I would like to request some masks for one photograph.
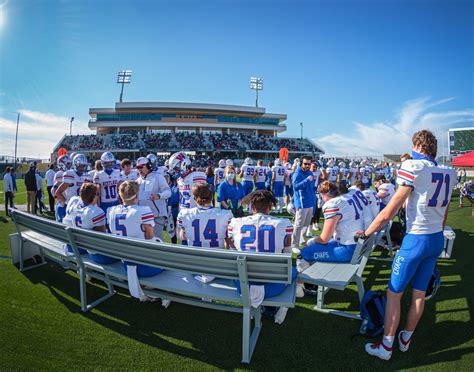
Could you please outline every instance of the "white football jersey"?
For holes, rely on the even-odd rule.
[[[339,173],[339,167],[337,166],[332,166],[334,167],[330,167],[326,168],[326,172],[328,176],[328,181],[332,182],[336,182],[337,181],[337,177]]]
[[[223,182],[224,180],[224,174],[225,168],[223,168],[217,167],[219,168],[215,168],[214,173],[216,177],[217,175],[217,183],[219,184]]]
[[[390,170],[390,174],[392,179],[395,180],[397,176],[397,169],[393,167],[391,167]]]
[[[191,190],[194,185],[198,183],[206,183],[207,179],[205,173],[200,171],[193,171],[184,177],[180,177],[177,182],[179,190],[179,203],[180,209],[185,208],[191,208],[198,207],[192,195]]]
[[[63,170],[59,170],[55,173],[54,178],[54,185],[58,187],[63,181],[63,176],[65,172],[61,171]]]
[[[333,237],[337,242],[343,245],[349,245],[356,244],[354,240],[354,236],[357,231],[363,230],[364,224],[357,205],[351,198],[347,198],[342,195],[329,200],[322,206],[323,213],[326,220],[340,215],[340,219],[337,224]]]
[[[322,171],[321,169],[317,169],[313,174],[315,181],[315,188],[317,188],[322,181],[320,177],[321,177],[322,173]]]
[[[154,215],[149,206],[131,205],[128,206],[124,205],[117,205],[107,209],[107,220],[111,233],[115,235],[124,236],[140,239],[145,239],[145,233],[142,229],[142,225],[149,225],[154,226]]]
[[[453,168],[443,164],[438,164],[428,160],[423,159],[421,160],[407,160],[403,162],[397,176],[397,184],[403,186],[408,186],[414,189],[409,196],[406,203],[407,225],[407,233],[416,234],[429,234],[436,233],[443,230],[443,221],[445,212],[450,202],[452,191],[454,187],[456,174]]]
[[[106,216],[102,209],[94,205],[87,205],[83,203],[79,196],[72,196],[67,206],[66,211],[66,215],[63,220],[63,223],[69,226],[82,228],[84,229],[91,230],[96,227],[104,226],[106,221]]]
[[[382,194],[381,197],[382,203],[386,204],[387,205],[396,192],[395,186],[391,183],[382,183],[378,188],[378,192]]]
[[[262,214],[257,214],[241,218],[233,218],[229,225],[229,237],[232,238],[237,249],[243,251],[274,253],[282,253],[285,246],[284,244],[286,236],[291,236],[293,232],[293,226],[288,219],[282,218],[278,218]]]
[[[352,166],[349,170],[349,171],[351,175],[351,182],[355,182],[355,181],[360,179],[360,174],[357,168],[352,168]]]
[[[340,168],[340,170],[339,171],[343,179],[347,179],[349,174],[350,174],[349,169],[347,168]]]
[[[184,230],[188,241],[188,245],[196,247],[204,247],[208,248],[212,247],[219,248],[224,248],[224,240],[227,235],[228,226],[233,216],[232,212],[229,210],[215,208],[211,206],[206,208],[198,207],[181,209],[177,218],[177,225]]]
[[[81,187],[83,183],[92,182],[92,180],[87,173],[83,173],[82,175],[78,175],[75,170],[70,169],[64,173],[63,178],[63,182],[70,185],[64,192],[64,194],[67,204],[73,196],[78,196],[80,191],[80,187]]]
[[[135,181],[138,179],[139,175],[138,171],[135,169],[131,169],[128,175],[125,175],[124,171],[122,169],[121,174],[121,176],[123,181]]]
[[[283,182],[285,174],[286,174],[286,168],[283,166],[274,166],[272,170],[275,175],[274,183],[275,182]]]
[[[372,179],[372,175],[371,168],[367,166],[368,167],[362,167],[360,168],[361,180],[363,183],[367,183]]]
[[[347,194],[342,195],[347,198],[351,198],[356,205],[359,211],[360,216],[363,220],[364,230],[368,228],[373,221],[374,217],[371,207],[370,202],[360,190],[356,186],[352,186]]]
[[[94,183],[99,185],[100,189],[101,203],[110,203],[118,201],[118,188],[119,184],[123,181],[122,176],[120,171],[114,168],[110,174],[109,174],[104,170],[95,173]]]
[[[268,167],[264,166],[256,166],[256,183],[260,183],[265,182],[266,178],[267,170],[268,172]]]
[[[253,182],[256,169],[256,166],[244,164],[241,168],[242,174],[242,179],[246,181],[251,181]]]
[[[362,193],[369,202],[370,210],[374,219],[379,214],[380,210],[380,204],[381,202],[375,191],[374,191],[370,189],[362,191]]]

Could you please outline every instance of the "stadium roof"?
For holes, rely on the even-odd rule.
[[[116,103],[115,108],[90,108],[88,113],[92,116],[98,113],[130,112],[139,110],[141,111],[145,110],[156,111],[166,110],[190,112],[190,111],[199,112],[232,113],[249,114],[276,118],[282,120],[286,120],[288,116],[284,114],[266,113],[265,108],[261,107],[234,105],[199,103],[171,102],[123,102],[121,103]]]

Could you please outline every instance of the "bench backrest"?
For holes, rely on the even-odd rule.
[[[364,240],[359,239],[351,260],[351,264],[358,264],[362,262],[363,258],[368,259],[374,248],[375,238],[376,240],[376,234],[372,234],[368,239]]]
[[[261,282],[284,283],[290,284],[292,263],[291,254],[269,254],[233,251],[234,250],[200,248],[128,238],[75,228],[68,228],[71,244],[87,250],[124,260],[157,267],[174,271],[180,271],[199,274],[207,274],[218,277],[238,280],[243,278],[239,274],[239,269],[242,275],[243,266],[249,281]]]
[[[61,241],[65,243],[69,242],[69,237],[66,231],[67,226],[61,223],[48,219],[24,212],[16,210],[10,210],[18,232],[21,236],[21,230],[32,230],[39,233],[57,240]]]

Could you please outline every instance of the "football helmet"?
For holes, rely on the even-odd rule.
[[[157,165],[157,161],[158,159],[156,155],[151,153],[146,156],[150,161],[150,164],[154,170]]]
[[[226,165],[226,161],[224,159],[220,159],[222,160],[219,160],[218,165],[219,168],[224,168]]]
[[[66,154],[64,155],[62,155],[58,158],[57,163],[60,170],[65,171],[70,169],[72,165],[72,161],[70,157]]]
[[[357,164],[353,161],[352,160],[349,164],[350,167],[354,168],[356,165]]]
[[[274,165],[279,166],[283,165],[282,164],[282,163],[281,159],[277,158],[276,160],[275,158]]]
[[[287,162],[284,164],[284,165],[287,170],[290,170],[292,167],[291,163]]]
[[[225,166],[233,166],[234,164],[233,160],[231,159],[227,159],[225,162]]]
[[[73,164],[76,171],[80,172],[84,171],[87,166],[88,162],[86,156],[82,154],[76,154],[73,160]]]
[[[169,169],[170,169],[169,173],[172,174],[181,172],[182,173],[186,173],[191,167],[191,161],[187,155],[183,152],[175,152],[169,159]]]
[[[115,159],[114,155],[110,152],[104,152],[101,156],[100,158],[101,164],[104,170],[110,170],[114,168],[115,164]]]
[[[341,162],[338,163],[338,166],[341,168],[345,168],[346,166],[346,164],[345,163],[341,161]]]
[[[329,159],[327,162],[327,166],[329,167],[333,167],[335,165],[335,161],[333,159]]]
[[[252,165],[253,164],[253,160],[251,158],[247,157],[244,161],[244,164],[248,165]]]

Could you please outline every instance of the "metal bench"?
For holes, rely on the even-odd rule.
[[[78,247],[122,260],[165,269],[161,274],[147,278],[140,278],[140,283],[147,295],[196,306],[226,311],[242,313],[243,328],[242,335],[242,362],[249,364],[262,326],[261,319],[261,306],[294,307],[295,303],[296,283],[292,281],[292,261],[291,254],[270,254],[243,252],[220,249],[192,248],[184,246],[127,238],[64,226],[55,222],[14,210],[13,214],[19,233],[21,243],[25,237],[25,232],[20,230],[32,224],[36,233],[43,236],[36,241],[41,250],[47,248],[42,244],[49,238],[58,238],[61,243],[66,242],[70,244],[74,253],[73,263],[79,276],[82,310],[87,311],[99,303],[87,304],[86,291],[86,276],[101,280],[107,283],[110,293],[100,299],[101,302],[113,294],[115,286],[128,288],[127,275],[124,265],[120,262],[108,265],[101,265],[94,262],[86,255],[80,255]],[[283,283],[288,285],[280,295],[267,299],[257,308],[252,308],[250,300],[250,282],[261,283]],[[213,282],[205,284],[197,281],[192,277],[196,274],[207,274],[217,277]],[[236,281],[240,282],[241,294],[237,289]],[[253,329],[251,323],[254,319]]]
[[[363,284],[362,275],[368,259],[375,245],[376,233],[364,241],[359,240],[351,260],[349,263],[341,263],[319,262],[314,263],[301,274],[299,278],[304,282],[318,286],[317,295],[317,302],[314,308],[315,310],[356,319],[360,319],[360,316],[344,311],[324,307],[324,298],[326,293],[331,289],[335,289],[343,291],[349,284],[355,282],[357,285],[359,301],[361,301],[365,292]]]

